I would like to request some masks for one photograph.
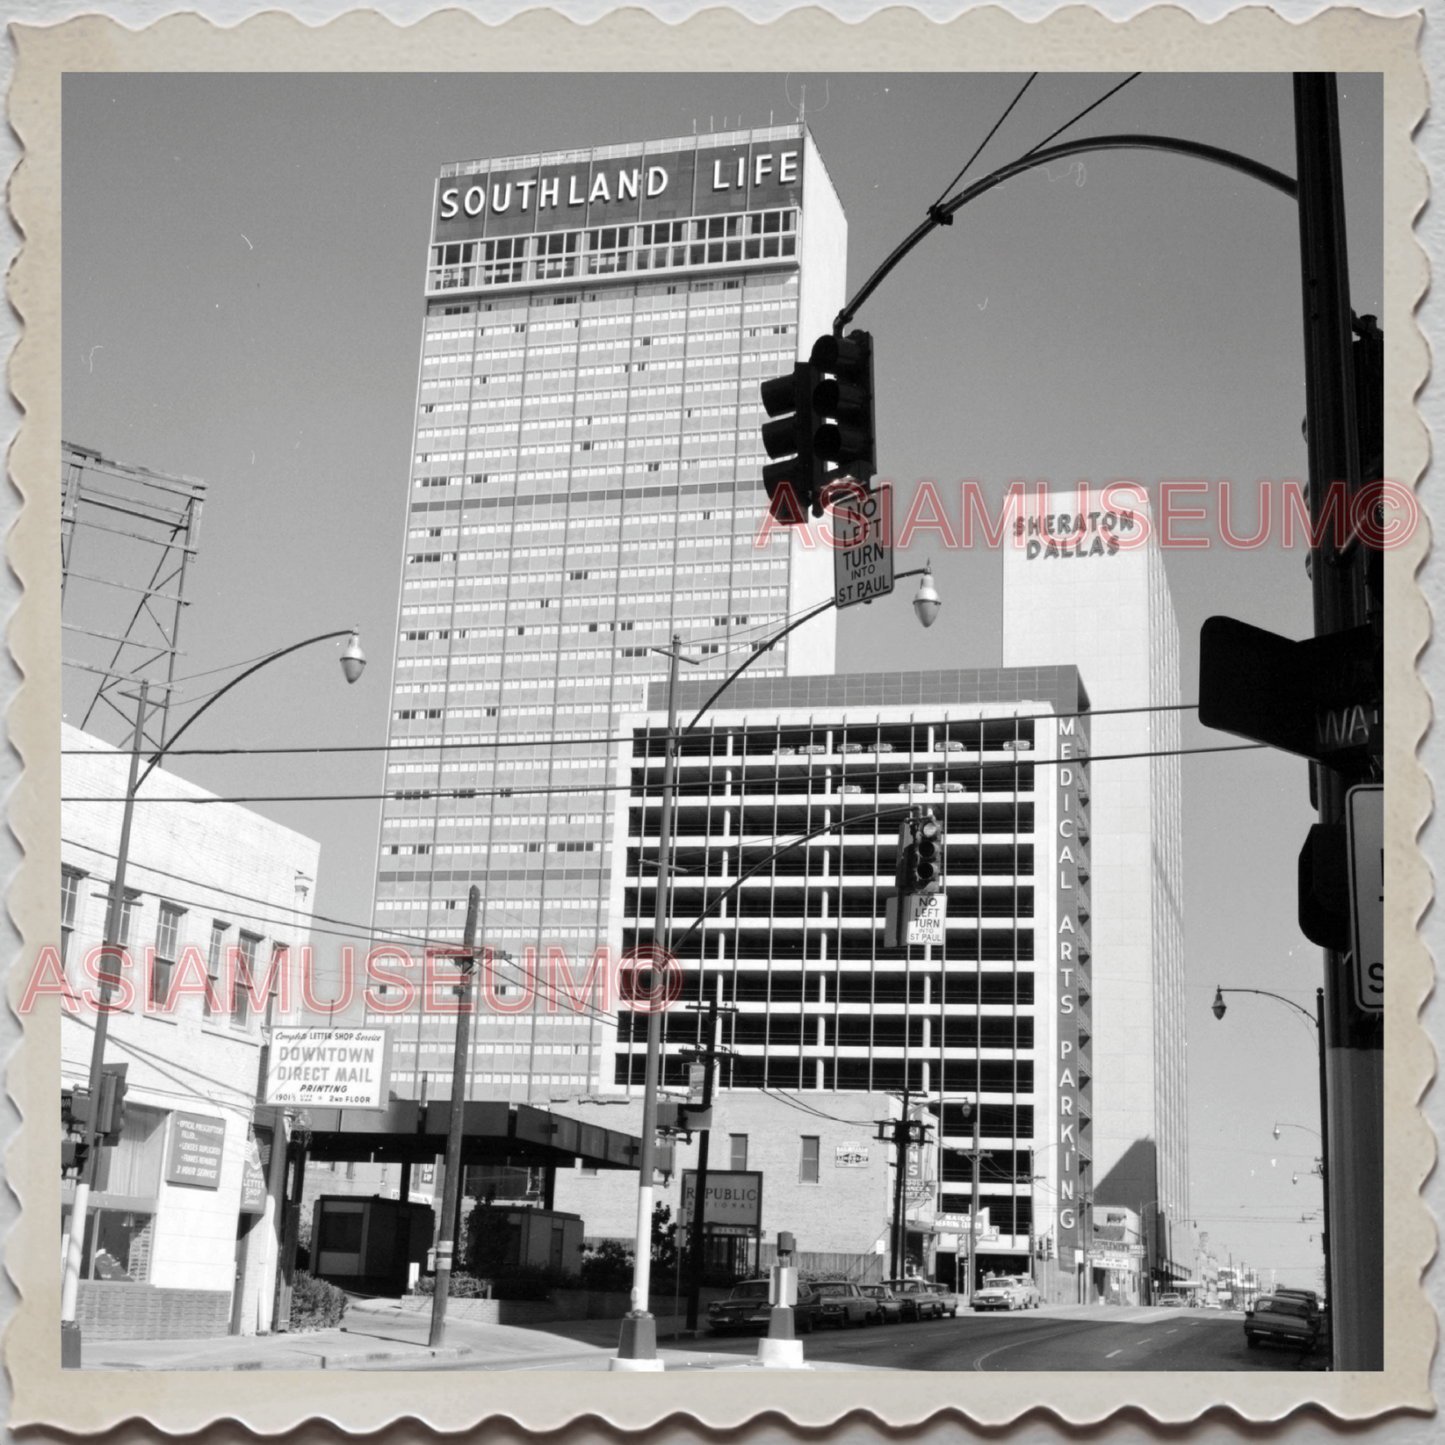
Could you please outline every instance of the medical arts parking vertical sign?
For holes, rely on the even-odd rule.
[[[380,1029],[276,1028],[272,1029],[266,1067],[265,1103],[273,1105],[359,1109],[385,1108],[389,1073],[388,1032]]]

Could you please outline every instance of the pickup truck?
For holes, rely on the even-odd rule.
[[[1247,1344],[1252,1349],[1264,1342],[1294,1344],[1306,1350],[1312,1349],[1318,1341],[1321,1327],[1321,1315],[1311,1302],[1298,1296],[1278,1295],[1260,1297],[1245,1314],[1244,1327]]]

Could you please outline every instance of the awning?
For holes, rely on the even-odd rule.
[[[600,1170],[636,1170],[642,1145],[639,1138],[529,1106],[487,1101],[467,1101],[463,1110],[462,1164],[508,1161],[568,1168],[576,1162]],[[451,1101],[392,1100],[383,1110],[312,1108],[297,1112],[296,1127],[309,1131],[308,1154],[318,1160],[428,1163],[446,1152],[451,1115]]]

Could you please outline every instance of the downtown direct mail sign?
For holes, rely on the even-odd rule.
[[[377,1109],[385,1107],[387,1074],[387,1032],[379,1029],[277,1028],[272,1030],[266,1069],[265,1103],[273,1105]]]

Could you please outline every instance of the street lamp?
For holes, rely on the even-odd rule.
[[[266,655],[212,695],[181,727],[150,756],[144,771],[140,769],[148,704],[149,680],[139,679],[137,707],[114,879],[108,901],[101,948],[100,988],[89,1073],[90,1106],[83,1135],[84,1161],[76,1184],[64,1254],[61,1311],[63,1368],[80,1368],[81,1335],[77,1319],[79,1273],[90,1195],[94,1187],[98,1158],[99,1101],[104,1080],[104,1058],[112,991],[120,982],[120,961],[124,950],[120,938],[134,807],[139,787],[192,724],[232,688],[262,668],[301,648],[341,637],[349,638],[340,660],[348,685],[359,679],[366,662],[356,629],[350,628],[316,636]]]
[[[630,1310],[622,1322],[618,1353],[609,1360],[609,1369],[620,1371],[655,1371],[664,1368],[656,1352],[656,1322],[649,1309],[652,1200],[657,1106],[661,1068],[661,1012],[654,998],[650,1003],[646,1041],[638,1210]],[[649,971],[654,992],[661,982],[661,951],[666,948],[669,928],[668,895],[676,744],[680,734],[677,727],[676,695],[679,660],[696,666],[696,659],[683,657],[681,637],[674,635],[670,649],[653,648],[671,660],[668,687],[668,721],[665,736],[653,944],[654,967]],[[744,671],[794,630],[838,605],[837,596],[832,596],[789,623],[751,653],[730,673],[705,701],[682,731],[689,732]],[[936,618],[942,603],[932,581],[930,566],[896,574],[896,580],[915,575],[922,578],[913,606],[920,622],[927,628]],[[701,1195],[703,1180],[695,1184]]]
[[[925,569],[917,591],[913,600],[913,608],[920,623],[926,628],[931,627],[938,615],[941,605],[941,600],[934,585],[930,564]]]
[[[1326,1060],[1326,1036],[1323,988],[1316,988],[1316,1007],[1314,1015],[1290,998],[1265,990],[1240,988],[1224,989],[1218,985],[1211,1009],[1217,1019],[1222,1020],[1226,1011],[1224,993],[1248,993],[1268,997],[1286,1005],[1302,1015],[1316,1030],[1318,1054],[1320,1139],[1321,1143],[1320,1174],[1324,1190],[1322,1249],[1324,1260],[1326,1295],[1332,1297],[1329,1171],[1329,1126]],[[1274,1125],[1274,1137],[1278,1139],[1281,1126],[1278,1122]],[[1305,1127],[1295,1125],[1283,1127]]]

